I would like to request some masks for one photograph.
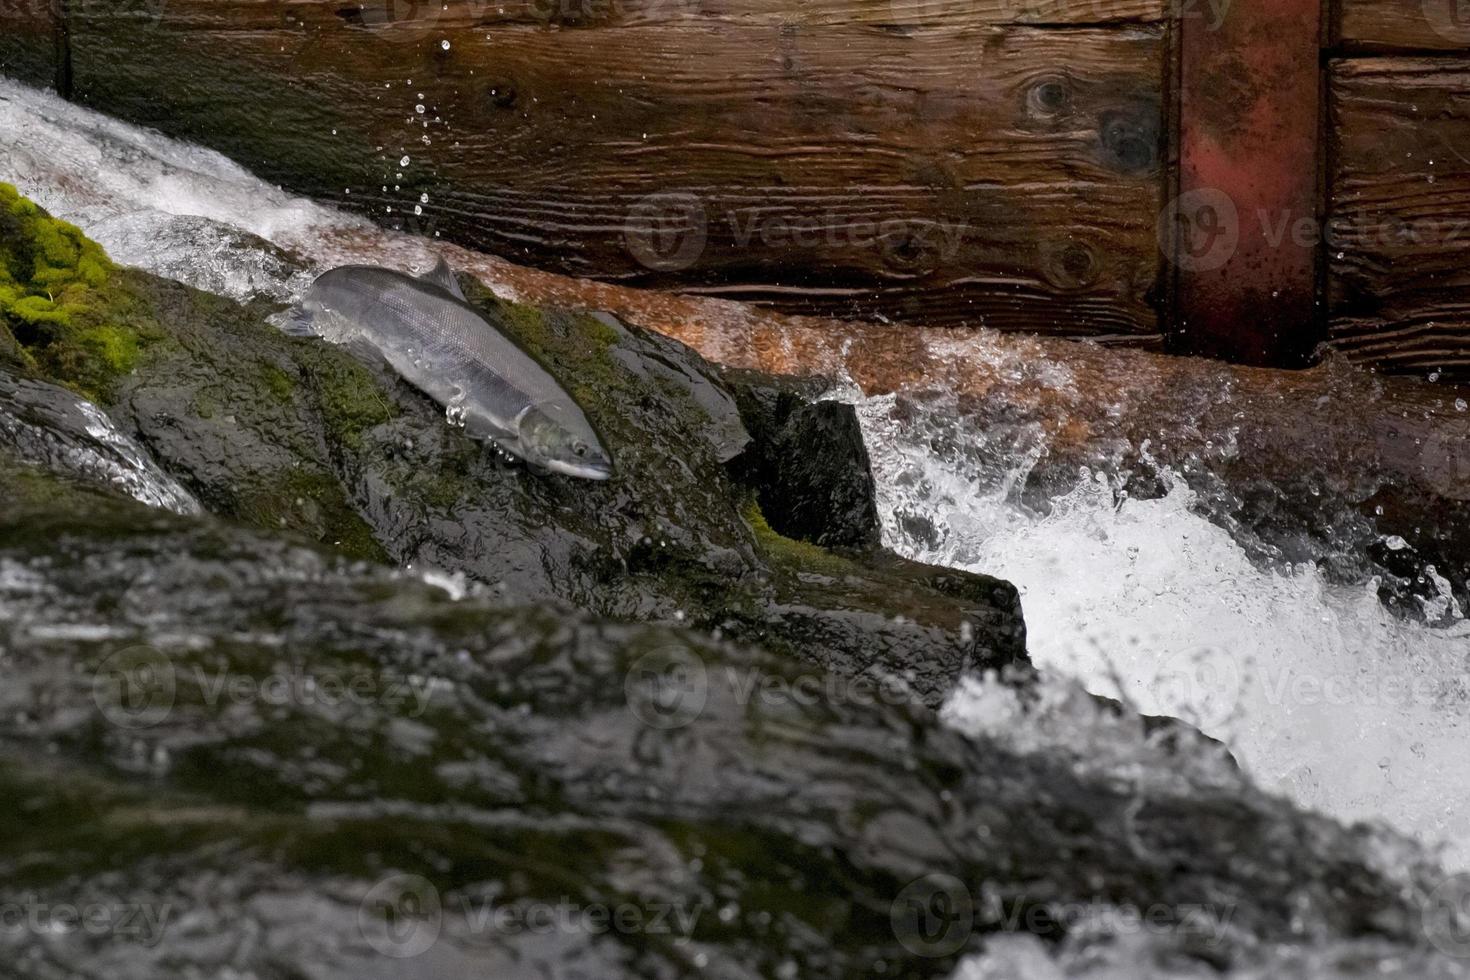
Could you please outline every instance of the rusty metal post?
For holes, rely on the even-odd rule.
[[[1319,216],[1322,0],[1226,0],[1220,3],[1184,2],[1179,14],[1179,188],[1161,220],[1178,274],[1172,349],[1253,364],[1291,366],[1304,363],[1323,336],[1318,300],[1318,271],[1323,233]]]

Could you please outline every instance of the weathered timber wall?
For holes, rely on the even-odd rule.
[[[1335,5],[1335,25],[1332,38],[1350,50],[1453,51],[1470,48],[1470,16],[1463,15],[1461,0],[1339,0]]]
[[[39,86],[54,86],[58,79],[58,67],[64,47],[62,32],[62,0],[0,0],[0,73]]]
[[[768,303],[786,310],[974,324],[1158,344],[1160,260],[1155,225],[1165,187],[1161,157],[1166,45],[1160,0],[981,0],[824,0],[804,5],[765,0],[531,0],[521,3],[305,0],[171,0],[161,5],[78,5],[70,17],[74,96],[87,105],[213,146],[286,186],[546,268],[644,285],[673,286]]]
[[[1328,191],[1330,210],[1325,232],[1328,268],[1326,286],[1332,343],[1355,358],[1391,369],[1428,372],[1436,369],[1462,377],[1470,372],[1470,60],[1445,57],[1377,57],[1334,61],[1330,73],[1330,130],[1334,144]]]

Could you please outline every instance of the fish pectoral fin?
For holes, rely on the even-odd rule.
[[[418,278],[423,281],[444,289],[452,295],[462,301],[467,301],[458,283],[456,278],[444,257],[440,255],[432,269]]]
[[[472,417],[466,420],[465,431],[470,437],[485,441],[492,441],[508,452],[514,452],[519,443],[517,434],[509,431],[484,418]]]
[[[302,306],[298,304],[282,314],[277,322],[280,330],[287,335],[291,337],[320,339],[320,335],[315,328],[313,315]]]

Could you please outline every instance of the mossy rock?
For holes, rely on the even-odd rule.
[[[534,471],[446,424],[442,408],[401,380],[387,365],[323,342],[289,338],[262,319],[263,311],[112,264],[74,228],[51,221],[31,205],[14,205],[36,235],[10,231],[12,267],[28,270],[30,289],[40,280],[66,286],[55,305],[61,323],[93,323],[94,310],[123,311],[107,321],[126,342],[93,361],[68,361],[40,343],[23,344],[43,375],[85,391],[105,390],[110,415],[209,511],[260,527],[300,533],[354,557],[461,573],[518,602],[556,601],[614,619],[682,623],[744,640],[843,672],[905,678],[927,700],[937,704],[964,669],[1013,666],[1026,660],[1019,600],[1011,585],[979,575],[967,595],[933,587],[933,569],[902,562],[876,546],[876,527],[853,539],[871,546],[837,551],[791,537],[766,522],[741,464],[724,461],[749,440],[717,370],[678,342],[603,318],[506,302],[467,278],[461,285],[488,323],[520,343],[576,396],[616,460],[615,478],[598,484]]]
[[[108,401],[120,379],[135,368],[144,348],[161,335],[148,307],[101,249],[72,224],[53,218],[10,186],[0,182],[0,319],[7,335],[0,338],[0,355],[63,382],[92,399]]]
[[[1096,937],[1067,910],[1147,909],[1150,929],[1130,932],[1121,951],[1195,973],[1284,976],[1290,969],[1252,969],[1264,951],[1310,943],[1377,943],[1362,950],[1403,958],[1398,976],[1443,976],[1422,938],[1421,901],[1436,885],[1432,867],[1373,832],[1347,829],[1263,793],[1235,774],[1152,750],[1135,730],[1126,767],[957,731],[900,691],[857,690],[792,658],[716,640],[697,630],[599,620],[547,602],[508,606],[480,593],[457,599],[419,579],[236,523],[165,513],[0,459],[0,645],[7,703],[0,725],[0,878],[18,903],[149,910],[160,929],[0,929],[0,957],[23,977],[86,976],[536,977],[570,975],[604,978],[943,977],[1005,929],[1051,945]],[[663,928],[476,929],[475,914],[556,904],[665,912]]]

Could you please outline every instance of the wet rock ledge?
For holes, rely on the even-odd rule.
[[[288,338],[264,320],[267,313],[114,265],[92,243],[5,188],[0,199],[8,271],[0,349],[14,371],[70,388],[101,403],[114,425],[213,514],[268,529],[290,531],[359,558],[461,574],[513,602],[554,602],[612,619],[680,623],[791,655],[844,674],[901,678],[934,704],[964,670],[1024,663],[1024,631],[1016,592],[1008,582],[905,562],[878,546],[868,462],[849,409],[836,403],[812,405],[814,388],[795,402],[788,383],[746,374],[735,385],[750,425],[716,371],[682,344],[614,321],[503,302],[466,277],[462,286],[486,319],[521,342],[575,393],[617,460],[617,475],[604,485],[533,472],[447,425],[442,410],[391,372],[331,345]],[[826,508],[813,476],[831,472],[843,506]],[[779,420],[759,407],[782,401]]]

